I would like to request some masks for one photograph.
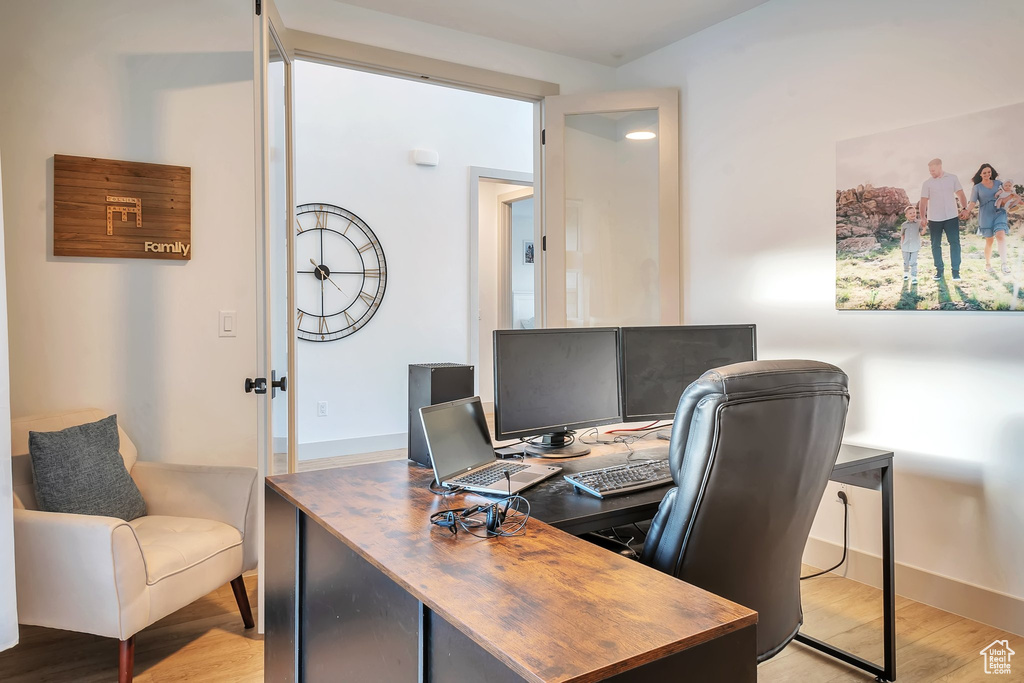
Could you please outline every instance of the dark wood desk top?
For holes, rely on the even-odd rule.
[[[560,474],[529,489],[524,494],[530,501],[533,513],[539,519],[571,533],[607,528],[621,523],[615,516],[627,511],[638,520],[653,518],[666,492],[671,488],[670,484],[630,494],[600,499],[577,491]],[[534,460],[548,464],[553,464],[563,468],[563,475],[627,463],[630,456],[634,461],[668,458],[669,442],[650,438],[634,443],[632,457],[624,444],[610,444],[594,446],[591,455],[578,458],[559,460]],[[893,453],[889,451],[843,444],[840,449],[832,475],[840,477],[877,469],[892,462]]]
[[[643,491],[601,499],[578,491],[564,479],[563,475],[650,459],[667,459],[669,442],[652,439],[633,444],[635,454],[631,457],[624,444],[595,447],[591,455],[573,459],[537,461],[562,467],[562,473],[527,490],[523,495],[530,501],[533,514],[539,519],[565,531],[576,534],[586,531],[608,528],[623,523],[615,516],[626,511],[634,513],[635,521],[653,518],[671,483]]]
[[[426,489],[433,473],[402,461],[268,477],[268,485],[430,608],[529,681],[595,681],[754,624],[757,617],[753,611],[572,536],[535,519],[529,520],[525,536],[485,540],[461,533],[454,537],[446,530],[428,524],[428,515],[446,505],[458,507],[483,498],[460,494],[444,501]]]

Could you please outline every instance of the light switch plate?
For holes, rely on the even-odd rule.
[[[237,317],[235,311],[225,311],[223,310],[219,312],[219,337],[236,337]]]

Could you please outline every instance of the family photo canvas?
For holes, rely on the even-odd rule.
[[[1024,139],[1016,133],[1024,114],[1022,103],[839,142],[837,146],[836,199],[836,305],[838,309],[888,310],[1024,311],[1024,170]]]

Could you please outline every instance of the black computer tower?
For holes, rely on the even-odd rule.
[[[408,440],[408,459],[426,467],[432,467],[419,413],[419,408],[449,401],[470,397],[474,395],[474,366],[452,363],[409,364],[408,394],[409,399]]]

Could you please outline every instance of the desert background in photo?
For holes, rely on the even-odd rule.
[[[1024,310],[1024,263],[1024,214],[1010,214],[1006,261],[1012,272],[1004,274],[997,246],[993,245],[993,272],[986,272],[984,254],[985,241],[978,233],[978,208],[967,221],[960,220],[962,258],[961,281],[952,281],[948,244],[942,239],[945,279],[936,281],[929,233],[926,229],[918,256],[918,283],[904,282],[900,232],[906,206],[918,203],[923,182],[929,177],[928,162],[935,157],[943,160],[943,171],[957,176],[969,201],[975,174],[982,163],[991,164],[999,174],[997,182],[1012,178],[1018,194],[1024,195],[1024,137],[1020,133],[1020,124],[1024,119],[1024,103],[1013,105],[839,142],[837,146],[836,195],[836,247],[837,263],[836,302],[837,309],[876,310]]]

